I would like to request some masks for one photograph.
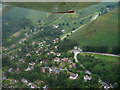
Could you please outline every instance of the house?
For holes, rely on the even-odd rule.
[[[51,27],[56,28],[60,27],[58,26],[60,25],[54,25]]]
[[[17,80],[13,79],[11,79],[10,82],[10,84],[14,84],[18,82]]]
[[[61,54],[59,53],[57,53],[58,58]]]
[[[15,48],[16,45],[14,44],[13,43],[11,47],[14,48]]]
[[[39,56],[40,56],[40,54],[36,54]]]
[[[74,46],[74,48],[76,51],[78,47],[76,46]]]
[[[53,72],[52,71],[51,67],[50,69],[49,67],[49,73]]]
[[[19,59],[19,62],[21,62],[25,63],[24,59]]]
[[[46,41],[43,41],[43,43],[46,43]]]
[[[28,81],[27,80],[23,78],[22,81],[24,83],[28,83]]]
[[[35,41],[33,41],[32,43],[34,46],[35,42]]]
[[[27,69],[24,70],[27,71],[31,71],[33,68],[33,66],[29,67],[29,65]]]
[[[85,83],[87,80],[91,80],[93,78],[91,76],[85,75],[84,77]]]
[[[74,68],[76,66],[74,62],[72,65]]]
[[[81,52],[82,52],[82,49],[78,48],[78,51]]]
[[[70,75],[69,79],[74,79],[72,80],[77,79],[78,75],[79,74],[75,74],[70,72],[69,71]]]
[[[54,39],[57,41],[58,41],[59,38]]]
[[[42,71],[44,74],[45,72],[45,68],[43,66]]]
[[[16,73],[20,73],[21,72],[20,68],[17,68]]]
[[[54,59],[55,62],[60,62],[60,58],[57,57],[55,58]]]
[[[24,38],[20,41],[24,41],[23,42],[27,40],[28,39]]]
[[[28,83],[28,86],[31,86],[32,84],[33,83]]]
[[[70,65],[69,68],[72,68],[72,65]]]
[[[44,63],[42,62],[44,61],[40,61],[40,64]]]
[[[36,51],[37,54],[39,51]]]
[[[53,44],[54,43],[58,42],[56,40],[52,40]]]
[[[55,50],[56,49],[59,47],[55,46]]]
[[[64,29],[60,31],[64,33],[66,31]]]
[[[29,37],[28,33],[25,33],[25,36],[28,37]]]
[[[86,70],[85,73],[91,75],[92,73],[90,71]]]
[[[52,49],[50,53],[52,54],[56,54],[55,53]]]
[[[66,64],[62,61],[61,64],[61,68]]]
[[[41,84],[45,84],[44,83],[43,81],[38,81],[40,82],[36,82],[41,85]]]
[[[43,89],[46,89],[48,85],[44,85],[46,86],[43,86]]]
[[[12,68],[11,68],[7,71],[10,72],[12,71]]]
[[[50,55],[50,53],[47,53],[47,55]]]
[[[52,73],[58,74],[60,71],[55,67],[53,68],[52,69]]]
[[[35,64],[36,63],[32,62],[28,64],[34,66]]]
[[[19,45],[20,44],[23,42],[19,41]]]
[[[37,88],[37,86],[36,85],[32,83],[31,88]]]
[[[31,56],[31,54],[29,53],[27,53],[26,56]]]
[[[68,60],[69,63],[73,63],[73,61],[72,60]]]
[[[67,62],[68,60],[68,58],[63,58],[62,61]]]

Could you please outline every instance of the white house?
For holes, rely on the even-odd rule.
[[[87,80],[91,80],[93,78],[91,76],[85,75],[84,77],[85,83]]]

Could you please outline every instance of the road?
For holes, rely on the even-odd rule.
[[[104,55],[109,56],[120,57],[119,55],[112,54],[104,53],[91,52],[80,52],[82,53],[95,54]]]

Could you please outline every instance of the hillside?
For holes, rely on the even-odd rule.
[[[73,34],[68,37],[69,39],[73,40],[77,40],[78,44],[79,42],[78,46],[80,47],[85,46],[94,46],[92,47],[103,46],[114,47],[118,45],[118,9],[116,9],[96,19],[96,21],[92,22],[84,27],[80,29]]]

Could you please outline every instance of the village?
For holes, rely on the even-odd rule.
[[[19,83],[23,84],[23,86],[30,88],[48,88],[50,87],[46,80],[49,77],[51,77],[51,75],[55,75],[57,77],[61,72],[66,74],[67,80],[75,81],[81,77],[82,77],[81,81],[84,83],[86,83],[93,82],[91,81],[97,79],[95,83],[96,83],[96,86],[105,88],[106,89],[113,88],[113,85],[109,84],[108,84],[100,79],[100,77],[90,71],[82,64],[78,58],[78,55],[84,51],[80,48],[76,46],[66,52],[60,52],[59,49],[59,43],[64,39],[62,39],[59,37],[65,33],[65,29],[60,29],[59,27],[61,26],[57,25],[53,25],[50,27],[45,28],[43,27],[38,29],[38,28],[31,29],[26,32],[22,32],[24,33],[24,39],[23,37],[18,41],[12,44],[11,46],[7,47],[2,47],[3,51],[3,59],[7,60],[2,62],[4,63],[4,64],[9,66],[4,67],[3,70],[2,74],[0,76],[2,76],[3,87],[6,88],[16,88]],[[94,19],[95,21],[98,16],[98,13],[97,15],[95,15]],[[64,38],[68,37],[66,33]],[[33,76],[29,75],[33,72]],[[19,36],[15,36],[14,38],[18,37]],[[49,31],[47,33],[46,29],[47,30]],[[49,28],[51,31],[48,30]],[[19,80],[16,79],[20,78],[19,79]],[[27,78],[30,77],[32,78]]]

